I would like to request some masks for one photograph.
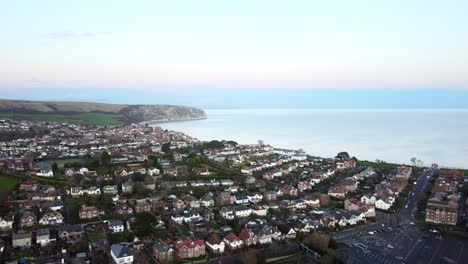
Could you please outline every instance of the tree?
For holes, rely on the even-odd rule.
[[[167,154],[168,153],[169,153],[171,149],[170,148],[170,143],[164,143],[161,148],[162,151]]]
[[[93,159],[91,162],[91,168],[95,169],[99,168],[100,164],[98,159]]]
[[[58,171],[58,165],[55,161],[52,165],[52,170],[54,174]]]
[[[335,158],[335,159],[342,160],[349,160],[350,158],[349,154],[346,152],[339,152]]]
[[[328,248],[330,242],[330,238],[328,235],[324,234],[320,234],[316,232],[313,232],[313,233],[305,237],[303,241],[306,245],[310,246],[312,249],[317,250],[321,252],[326,252]]]
[[[101,161],[102,165],[106,167],[110,166],[111,162],[111,156],[109,152],[105,151],[104,150],[101,154]]]

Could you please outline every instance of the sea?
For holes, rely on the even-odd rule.
[[[256,144],[259,140],[278,148],[301,149],[314,156],[325,157],[334,157],[338,152],[345,151],[361,160],[379,160],[407,164],[411,164],[410,159],[414,157],[420,160],[426,165],[436,163],[441,167],[468,168],[468,109],[207,109],[208,118],[204,120],[160,123],[150,123],[154,126],[160,126],[165,129],[183,132],[202,141],[217,140],[233,140],[241,144]]]

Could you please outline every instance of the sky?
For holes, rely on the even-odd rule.
[[[293,1],[258,0],[136,1],[67,1],[63,0],[19,1],[0,1],[0,97],[17,99],[87,101],[126,103],[146,103],[187,104],[207,108],[248,107],[468,107],[468,1],[397,0],[387,1],[339,0]]]

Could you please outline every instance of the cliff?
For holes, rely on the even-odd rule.
[[[186,120],[203,119],[207,118],[206,114],[203,110],[191,107],[170,105],[136,105],[116,104],[81,102],[30,101],[18,100],[0,100],[0,113],[12,115],[17,114],[26,115],[39,115],[43,116],[52,115],[72,115],[88,113],[110,114],[117,115],[119,119],[126,123],[136,123],[148,121],[163,121]]]

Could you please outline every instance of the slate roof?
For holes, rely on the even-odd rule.
[[[114,244],[116,245],[112,245],[111,250],[116,258],[121,258],[128,257],[133,255],[128,248],[123,245],[119,244]]]

